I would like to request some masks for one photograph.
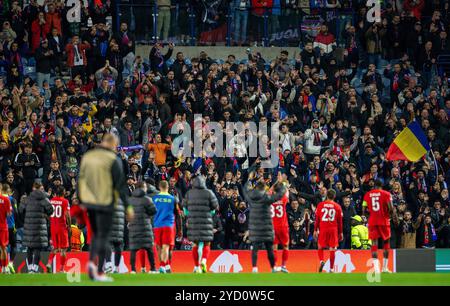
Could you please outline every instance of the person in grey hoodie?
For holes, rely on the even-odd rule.
[[[318,119],[314,119],[312,122],[311,128],[306,130],[304,134],[305,147],[304,152],[305,154],[310,156],[319,155],[321,154],[322,144],[323,141],[327,140],[327,135],[320,127],[320,123]]]

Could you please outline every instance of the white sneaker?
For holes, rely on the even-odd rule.
[[[146,273],[146,268],[144,267],[145,268],[141,268],[141,273]]]
[[[391,274],[392,273],[388,268],[384,267],[382,270],[382,274],[383,273]]]
[[[114,267],[113,266],[111,262],[107,262],[104,267],[104,272],[108,274],[113,272]]]
[[[94,279],[94,281],[99,282],[113,282],[113,278],[112,278],[108,276],[104,273],[103,273],[99,275],[97,275]]]
[[[136,271],[130,271],[130,274],[136,274]]]
[[[171,266],[170,265],[166,265],[165,267],[166,273],[170,273],[168,274],[172,273]]]
[[[152,270],[147,273],[149,274],[158,274],[160,273],[156,270]]]
[[[195,266],[194,269],[193,273],[202,273],[202,272],[199,266]]]
[[[252,273],[258,273],[258,268],[257,267],[253,267],[252,269]]]
[[[276,272],[281,272],[281,267],[278,267],[276,266],[272,269]]]

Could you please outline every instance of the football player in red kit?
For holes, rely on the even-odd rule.
[[[388,266],[388,259],[389,255],[391,231],[390,228],[390,218],[394,216],[393,211],[392,196],[388,191],[382,190],[382,181],[377,180],[372,190],[366,193],[363,199],[363,214],[369,214],[368,225],[369,237],[372,241],[372,256],[374,260],[374,268],[376,273],[380,273],[380,266],[378,258],[378,244],[380,237],[383,241],[383,246],[384,250],[383,259],[383,268],[382,272],[390,273]]]
[[[9,238],[8,223],[7,219],[12,213],[12,208],[11,203],[8,197],[1,194],[1,183],[0,186],[0,253],[1,273],[9,273],[8,262],[8,256],[7,247],[9,243]]]
[[[53,213],[50,217],[50,227],[53,250],[50,254],[47,266],[47,271],[50,272],[52,271],[52,262],[56,254],[60,252],[60,265],[60,271],[64,273],[64,269],[66,260],[66,251],[69,246],[69,237],[68,235],[71,224],[70,215],[70,209],[68,200],[64,198],[65,191],[62,186],[58,186],[55,192],[55,196],[50,201],[53,208]]]
[[[324,249],[327,248],[330,250],[330,272],[334,272],[335,253],[338,246],[339,242],[343,240],[343,215],[341,206],[334,201],[336,193],[333,189],[329,189],[326,196],[326,200],[318,204],[316,211],[316,221],[314,225],[314,237],[318,242],[318,253],[320,264],[319,272],[322,272],[324,265],[325,267],[324,254]]]
[[[277,262],[277,253],[278,245],[281,245],[283,249],[282,252],[282,260],[281,267],[274,266],[275,271],[281,271],[285,273],[289,273],[288,272],[286,265],[288,259],[289,249],[289,228],[287,215],[286,210],[286,206],[289,201],[289,191],[287,190],[283,197],[278,201],[274,202],[271,207],[271,213],[275,236],[274,240],[274,244],[275,266]]]

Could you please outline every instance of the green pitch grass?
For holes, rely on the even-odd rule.
[[[381,282],[377,283],[369,283],[366,278],[366,274],[283,274],[279,273],[275,274],[268,273],[252,274],[248,273],[234,274],[188,274],[179,273],[175,274],[137,274],[133,275],[129,274],[113,275],[114,283],[103,284],[95,283],[89,280],[84,273],[81,277],[81,281],[72,283],[68,282],[66,274],[38,274],[30,275],[26,274],[6,275],[0,275],[0,286],[40,286],[44,285],[57,286],[67,286],[80,285],[84,286],[101,285],[136,286],[242,286],[341,286],[393,286],[408,285],[413,286],[424,285],[428,286],[435,285],[441,285],[450,286],[450,275],[445,273],[407,273],[385,274],[381,274]]]

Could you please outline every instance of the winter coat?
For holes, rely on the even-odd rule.
[[[183,206],[188,210],[188,218],[187,233],[189,241],[200,242],[198,241],[206,242],[212,242],[214,237],[213,228],[213,216],[211,211],[215,211],[218,207],[218,201],[213,192],[206,187],[205,179],[199,175],[198,177],[194,178],[192,184],[192,188],[186,193]]]
[[[122,201],[119,200],[117,205],[114,210],[113,216],[112,227],[110,235],[110,242],[123,244],[124,240],[124,236],[125,216],[125,208],[122,202]]]
[[[48,247],[48,232],[47,219],[53,212],[53,208],[46,194],[39,190],[34,190],[29,196],[22,201],[19,210],[22,215],[25,215],[23,243],[25,247],[32,248],[37,248],[39,249]]]
[[[312,127],[311,128],[306,130],[304,136],[305,144],[304,153],[309,154],[319,155],[321,153],[322,143],[324,141],[328,138],[326,134],[322,131],[320,127],[319,128],[319,143],[315,143],[315,133]]]
[[[133,191],[132,195],[129,199],[129,204],[133,206],[134,210],[134,217],[133,221],[129,223],[129,244],[130,250],[137,250],[145,248],[153,248],[153,232],[151,220],[151,217],[156,214],[156,208],[151,198],[147,196],[142,189],[137,189]]]
[[[269,195],[265,191],[253,190],[250,189],[250,182],[247,182],[244,189],[244,193],[246,198],[249,203],[250,212],[249,221],[249,237],[252,242],[270,242],[274,240],[274,233],[271,212],[271,204],[281,199],[287,190],[284,186],[279,190],[275,190],[275,194]]]

